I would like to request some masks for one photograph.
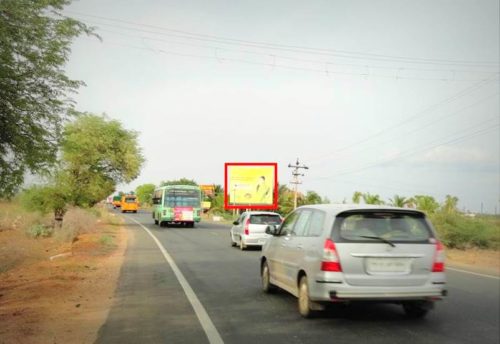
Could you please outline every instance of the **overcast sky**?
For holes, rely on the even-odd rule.
[[[278,162],[279,182],[285,184],[291,181],[291,171],[286,166],[297,158],[310,167],[303,178],[302,191],[313,190],[333,201],[350,200],[354,191],[376,193],[386,200],[396,195],[429,194],[441,202],[448,193],[460,197],[459,207],[479,212],[482,202],[486,212],[500,211],[499,126],[499,4],[498,0],[351,1],[123,1],[84,0],[75,2],[65,10],[66,14],[96,27],[103,42],[91,37],[81,37],[75,41],[67,71],[72,78],[83,80],[86,84],[75,97],[79,110],[106,114],[140,133],[140,143],[147,161],[139,178],[129,185],[120,185],[121,191],[133,190],[139,184],[186,177],[201,183],[223,184],[224,162]]]

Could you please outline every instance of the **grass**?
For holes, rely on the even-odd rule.
[[[438,212],[429,216],[442,241],[449,248],[465,249],[474,248],[500,250],[500,218],[493,216],[482,216],[474,218],[466,217],[458,213],[452,213]]]

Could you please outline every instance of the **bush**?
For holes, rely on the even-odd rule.
[[[44,237],[49,237],[53,235],[53,229],[44,225],[40,224],[37,224],[30,227],[27,232],[29,235],[35,238]]]
[[[437,231],[442,241],[447,247],[461,249],[465,249],[474,247],[479,248],[500,249],[500,228],[494,222],[479,218],[468,218],[458,213],[451,213],[437,212],[431,216],[431,220]]]
[[[97,216],[93,213],[87,209],[77,208],[73,208],[69,210],[65,216],[62,227],[55,232],[55,237],[62,241],[71,241],[75,239],[78,235],[86,233],[93,231],[96,227],[97,223]]]

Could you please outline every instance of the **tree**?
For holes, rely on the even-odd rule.
[[[402,208],[410,204],[410,199],[405,198],[407,197],[397,195],[393,195],[395,196],[391,199],[389,199],[391,205],[395,207],[400,207]]]
[[[381,205],[385,203],[379,198],[381,197],[377,194],[373,195],[369,193],[366,193],[362,195],[363,199],[366,204]]]
[[[152,204],[152,195],[156,187],[155,184],[142,184],[136,188],[135,192],[141,204],[145,204],[150,205]]]
[[[425,212],[426,213],[430,214],[435,213],[435,211],[439,208],[439,204],[432,196],[424,195],[415,195],[414,197],[416,208]]]
[[[37,187],[28,190],[28,194],[39,191],[45,198],[51,195],[61,195],[57,207],[49,202],[46,208],[54,207],[54,212],[61,208],[59,219],[56,213],[55,219],[60,225],[67,205],[86,207],[91,207],[113,192],[118,183],[128,183],[137,177],[144,160],[137,142],[137,133],[124,129],[118,120],[109,120],[104,116],[99,116],[88,114],[81,114],[75,121],[67,124],[64,130],[61,151],[61,160],[59,164],[59,169],[53,176],[48,184],[41,189]],[[64,207],[59,206],[64,202]]]
[[[457,197],[449,195],[446,195],[445,201],[443,205],[442,206],[442,210],[447,213],[449,214],[457,212],[457,207],[459,199]]]
[[[173,180],[163,181],[160,183],[160,186],[175,185],[189,185],[198,186],[198,185],[194,180],[185,178],[181,178],[177,180]]]
[[[70,46],[73,39],[83,33],[91,34],[92,29],[76,20],[64,16],[59,12],[71,1],[65,0],[1,0],[0,5],[0,189],[0,196],[12,196],[23,182],[25,172],[40,173],[47,172],[56,162],[62,127],[65,121],[73,112],[73,102],[69,95],[77,90],[84,83],[68,78],[63,68],[70,55]]]
[[[363,195],[361,192],[357,191],[355,191],[352,197],[352,202],[356,204],[359,204]]]

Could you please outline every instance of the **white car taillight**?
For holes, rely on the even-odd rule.
[[[244,232],[245,235],[249,235],[249,230],[250,218],[248,218],[245,223]]]

